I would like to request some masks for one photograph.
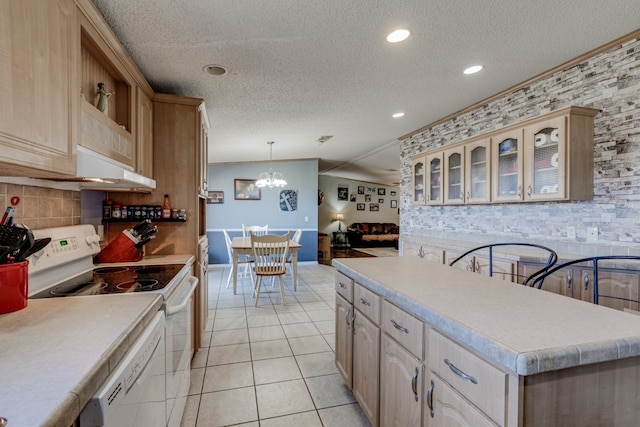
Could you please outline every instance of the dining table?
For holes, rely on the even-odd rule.
[[[233,294],[236,295],[237,288],[238,268],[238,260],[241,255],[252,255],[251,237],[234,237],[231,244],[233,263],[233,269],[234,273],[233,278]],[[297,261],[298,257],[297,255],[298,251],[302,246],[300,243],[290,239],[289,244],[289,251],[291,255],[291,267],[294,287],[294,291],[297,291],[298,278],[297,275]]]

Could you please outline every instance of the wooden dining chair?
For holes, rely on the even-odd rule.
[[[257,235],[263,235],[268,234],[268,224],[267,224],[263,226],[247,226],[243,224],[242,227],[243,233],[243,237],[249,237],[249,233],[253,233]]]
[[[283,235],[266,234],[261,236],[251,233],[251,242],[254,262],[253,271],[255,278],[254,292],[255,300],[255,306],[257,306],[264,277],[278,277],[280,285],[280,293],[284,305],[284,282],[283,277],[286,272],[286,259],[289,248],[290,232]]]
[[[238,271],[242,265],[243,269],[243,272],[237,271],[238,278],[245,278],[249,277],[253,280],[253,276],[251,267],[252,259],[249,255],[239,255],[238,260]],[[227,290],[229,288],[233,275],[237,273],[233,270],[233,254],[231,246],[232,242],[230,237],[226,230],[222,230],[224,235],[227,249],[228,257],[228,261],[230,266],[230,270],[226,286]]]

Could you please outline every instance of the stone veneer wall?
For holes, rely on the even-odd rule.
[[[0,206],[3,214],[13,196],[20,196],[20,202],[17,207],[13,223],[23,223],[32,229],[77,225],[81,223],[81,191],[64,190],[6,183],[0,182]]]
[[[530,241],[549,244],[553,247],[577,253],[625,253],[640,254],[640,38],[636,38],[594,56],[574,66],[537,81],[428,129],[401,142],[401,186],[403,203],[401,210],[401,233],[405,236],[431,236],[481,242],[516,241]],[[416,206],[411,204],[411,156],[423,152],[448,145],[572,105],[595,108],[602,110],[595,118],[594,157],[594,197],[592,201],[578,202],[554,202],[453,206]],[[597,245],[585,245],[587,228],[591,226],[599,227],[599,240]],[[567,238],[567,225],[576,226],[576,240]]]

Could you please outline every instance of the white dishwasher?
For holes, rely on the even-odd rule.
[[[163,311],[159,311],[145,329],[113,372],[81,412],[79,419],[79,427],[153,427],[166,426],[167,420],[166,410],[165,373],[165,315]]]

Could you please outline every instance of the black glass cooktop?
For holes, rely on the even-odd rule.
[[[128,266],[116,267],[98,267],[93,270],[77,276],[34,295],[30,298],[45,298],[73,296],[158,291],[165,288],[184,266],[180,264],[168,264],[166,265]]]

